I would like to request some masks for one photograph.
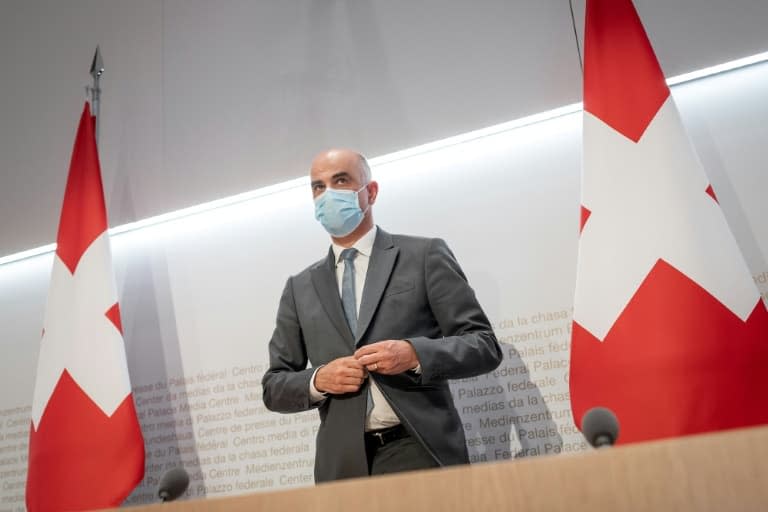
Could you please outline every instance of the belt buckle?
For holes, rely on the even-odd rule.
[[[384,446],[386,444],[384,440],[384,434],[381,432],[373,432],[373,435],[379,440],[380,446]]]

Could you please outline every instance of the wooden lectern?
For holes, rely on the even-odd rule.
[[[659,511],[768,511],[768,426],[602,449],[576,454],[550,456],[417,472],[324,484],[312,487],[225,498],[216,498],[131,508],[135,512],[205,512],[302,511],[321,512],[344,511],[367,512],[417,510],[422,511],[500,511],[504,510],[588,512]]]

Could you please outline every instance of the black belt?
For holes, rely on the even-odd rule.
[[[365,438],[366,442],[375,446],[380,447],[392,442],[409,436],[407,430],[400,424],[387,428],[365,432]]]

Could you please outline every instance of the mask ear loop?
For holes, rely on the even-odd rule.
[[[365,216],[369,210],[371,205],[370,206],[370,202],[368,202],[368,204],[366,208],[362,212],[363,216]],[[364,185],[355,193],[358,194],[363,190],[367,188],[370,183]]]

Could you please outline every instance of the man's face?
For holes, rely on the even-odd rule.
[[[344,151],[330,151],[315,158],[310,172],[311,186],[313,198],[317,198],[328,188],[357,191],[367,184],[357,155],[353,153]],[[364,210],[373,202],[370,194],[363,192],[358,195],[359,206]]]

